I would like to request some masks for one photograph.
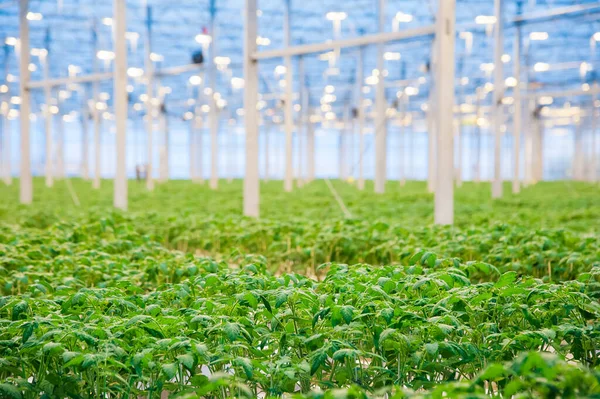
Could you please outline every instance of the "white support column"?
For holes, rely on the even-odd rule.
[[[264,180],[266,183],[269,179],[269,167],[270,159],[269,148],[270,130],[271,124],[265,119],[263,124],[264,128]]]
[[[284,186],[284,190],[289,193],[293,188],[293,134],[294,126],[293,115],[293,78],[292,61],[291,56],[286,56],[284,59],[286,69],[285,76],[284,113],[284,124],[286,140],[285,151],[285,156],[286,162],[285,167]],[[291,17],[290,12],[291,4],[291,0],[285,0],[284,28],[284,46],[291,47]]]
[[[453,224],[454,218],[454,191],[453,130],[454,95],[455,89],[455,36],[456,0],[445,0],[439,2],[438,15],[436,21],[437,26],[436,37],[439,65],[437,69],[436,90],[437,105],[436,109],[437,147],[437,167],[435,191],[434,223],[441,225]]]
[[[385,192],[387,157],[386,150],[387,138],[387,119],[386,115],[387,107],[385,93],[385,79],[383,73],[385,68],[384,57],[385,46],[382,42],[377,45],[377,59],[378,81],[376,87],[375,106],[376,110],[375,117],[375,192],[381,194]],[[383,33],[385,29],[386,0],[378,0],[378,24],[379,32]]]
[[[307,173],[307,178],[309,182],[314,181],[315,177],[315,137],[314,124],[308,119],[307,128]]]
[[[195,166],[196,154],[196,147],[195,149],[196,144],[195,125],[195,118],[193,117],[187,122],[189,123],[188,130],[189,128],[188,135],[188,140],[189,162],[189,169],[190,181],[195,183],[196,179],[196,170]]]
[[[502,56],[504,52],[503,19],[503,0],[495,0],[494,7],[496,20],[494,36],[495,41],[494,52],[494,79],[493,102],[492,106],[493,112],[494,152],[494,175],[492,185],[492,198],[498,198],[502,197],[501,154],[502,156],[502,138],[503,134],[501,129],[502,121],[502,100],[504,93],[504,80]]]
[[[475,133],[474,131],[475,139],[475,161],[473,165],[473,179],[475,183],[479,183],[481,179],[481,128],[479,122],[482,115],[481,103],[483,94],[482,95],[483,91],[481,87],[476,87],[476,116]]]
[[[535,129],[533,140],[533,149],[534,153],[533,160],[533,177],[534,183],[537,183],[543,179],[543,137],[544,125],[541,119],[539,114],[539,110],[536,109]]]
[[[572,179],[580,182],[583,178],[583,164],[584,154],[583,147],[582,122],[578,120],[575,124],[574,140],[575,142],[574,147],[574,151],[571,165],[572,173]]]
[[[2,118],[3,125],[2,126],[2,141],[0,150],[2,151],[1,155],[2,159],[1,169],[3,182],[7,185],[12,185],[12,172],[11,153],[10,149],[11,143],[11,137],[12,133],[11,128],[11,120],[7,118],[8,110],[8,102],[7,100],[5,109],[0,109],[0,114]]]
[[[297,182],[298,187],[302,187],[305,181],[304,168],[305,159],[304,150],[304,141],[306,125],[307,123],[309,96],[309,91],[306,87],[304,65],[304,59],[301,55],[298,60],[298,65],[299,87],[301,109],[298,115],[297,140],[298,151]]]
[[[219,135],[219,112],[215,98],[217,74],[217,71],[215,63],[216,51],[216,41],[215,22],[216,12],[213,1],[211,1],[211,14],[209,27],[212,38],[210,49],[210,56],[208,62],[208,70],[211,92],[209,103],[210,107],[209,117],[209,121],[211,141],[211,172],[209,185],[211,189],[215,190],[218,189],[218,184],[219,176],[218,172],[219,158],[219,147],[218,143]]]
[[[432,42],[432,52],[430,66],[430,90],[427,105],[427,112],[426,116],[427,120],[428,152],[428,167],[427,171],[428,175],[428,192],[433,193],[435,192],[435,186],[437,179],[436,175],[437,171],[437,133],[436,128],[437,124],[436,117],[438,104],[436,100],[437,90],[437,79],[436,74],[438,69],[438,61],[439,41],[435,37]]]
[[[89,114],[87,106],[87,99],[84,103],[85,105],[82,110],[81,120],[82,126],[82,148],[81,171],[81,175],[84,180],[89,180],[89,167],[88,169],[89,161],[89,134],[88,130]]]
[[[52,114],[50,110],[52,101],[51,96],[51,86],[47,85],[44,88],[45,101],[44,114],[45,144],[45,181],[46,187],[53,187],[53,153]],[[48,47],[46,56],[40,58],[43,68],[43,76],[44,80],[49,80],[50,78],[49,66],[50,62],[49,58],[50,54],[50,50]],[[48,45],[49,41],[47,41]]]
[[[244,184],[243,212],[245,216],[255,217],[259,218],[260,208],[259,154],[259,131],[258,126],[259,122],[257,109],[258,95],[258,63],[250,57],[257,49],[257,0],[245,0],[244,54],[244,76],[245,82],[244,101],[246,140],[246,162]]]
[[[56,122],[57,126],[56,161],[56,174],[57,178],[62,179],[66,178],[65,161],[65,142],[64,119],[64,114],[60,113],[57,115],[59,116]],[[59,108],[63,108],[61,103],[59,100]]]
[[[457,149],[456,172],[456,186],[461,187],[463,182],[462,175],[463,151],[463,142],[464,138],[463,129],[464,122],[463,124],[464,115],[461,109],[461,102],[464,101],[464,92],[461,88],[461,95],[458,104],[459,110],[457,119],[456,134],[458,143],[457,144]]]
[[[514,161],[513,172],[512,191],[515,195],[520,192],[520,142],[522,127],[521,123],[522,115],[521,88],[521,71],[520,67],[521,59],[521,27],[516,25],[513,60],[514,76],[516,80],[516,84],[513,90],[514,105],[513,124],[513,163]]]
[[[147,79],[147,83],[146,87],[147,91],[146,112],[146,125],[147,139],[146,186],[147,190],[152,191],[154,188],[153,168],[154,149],[153,138],[154,116],[155,112],[154,101],[154,66],[151,57],[152,48],[151,33],[152,14],[150,6],[147,6],[146,11],[146,25],[145,62]]]
[[[19,82],[21,102],[20,109],[20,145],[21,149],[20,160],[20,203],[25,204],[30,204],[33,199],[33,192],[31,168],[30,124],[30,91],[27,87],[30,79],[30,70],[29,72],[30,56],[29,27],[27,17],[29,0],[19,0],[19,21],[20,41],[19,45],[20,55],[20,60],[19,67],[20,71]]]
[[[169,139],[166,110],[164,107],[164,96],[160,92],[162,91],[162,87],[159,85],[158,87],[160,103],[160,108],[158,117],[159,127],[159,131],[162,136],[159,143],[159,181],[163,183],[167,181],[169,177],[168,155]]]
[[[126,127],[128,115],[128,96],[126,88],[127,84],[127,59],[126,20],[126,0],[113,0],[114,42],[115,55],[114,64],[114,92],[113,96],[114,100],[115,118],[116,142],[116,166],[114,184],[113,206],[122,210],[126,210],[128,205],[126,162]]]
[[[591,146],[590,173],[589,178],[590,182],[594,183],[598,181],[597,145],[597,111],[595,103],[596,101],[596,94],[593,94],[591,101]],[[597,93],[598,84],[594,82],[593,89],[594,93]]]
[[[94,131],[94,161],[95,165],[94,168],[93,189],[100,189],[101,170],[101,127],[100,112],[97,106],[99,98],[99,82],[95,80],[92,84],[92,93],[93,101],[92,112]],[[98,62],[96,54],[97,52],[97,33],[96,31],[97,25],[95,20],[92,30],[92,39],[94,52],[92,62],[94,74],[98,72]]]
[[[358,190],[364,190],[364,134],[365,114],[363,108],[363,95],[362,90],[364,74],[364,47],[360,47],[358,54],[356,73],[357,96],[356,101],[358,125],[359,148],[358,173]]]
[[[195,157],[193,165],[194,165],[195,171],[196,182],[200,184],[204,184],[203,171],[203,121],[201,113],[201,108],[199,104],[196,108],[194,119],[194,128],[196,132],[196,139],[194,144],[196,149],[195,152]],[[200,104],[200,98],[197,103]]]
[[[343,122],[343,127],[339,130],[338,145],[338,171],[339,179],[343,181],[347,179],[348,175],[347,174],[347,128],[349,124],[350,118],[349,106],[345,105],[344,109]]]
[[[407,152],[405,146],[405,128],[404,123],[406,115],[406,109],[408,98],[407,94],[403,94],[399,100],[400,121],[399,134],[399,183],[402,188],[406,182],[406,175],[404,166],[405,162],[405,156]]]

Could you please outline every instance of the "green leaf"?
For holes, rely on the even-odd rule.
[[[0,398],[5,399],[22,399],[22,395],[18,388],[15,386],[11,384],[5,383],[0,383]]]
[[[282,306],[288,299],[288,293],[285,291],[281,291],[283,292],[279,292],[276,297],[275,307],[278,308]]]
[[[314,375],[319,368],[320,367],[324,365],[327,359],[327,353],[323,350],[317,350],[311,359],[311,364],[310,375]]]
[[[50,342],[43,346],[43,352],[51,356],[58,354],[63,354],[64,350],[63,346],[60,343]]]
[[[28,303],[24,301],[20,301],[13,307],[12,312],[12,320],[15,321],[21,319],[23,315],[27,312],[28,307]]]
[[[177,374],[179,370],[178,365],[175,363],[166,363],[168,364],[163,364],[161,368],[162,370],[169,380],[174,378]]]
[[[239,338],[241,333],[239,325],[235,323],[226,323],[224,327],[224,331],[229,340],[232,342],[238,339]]]
[[[499,279],[494,286],[498,288],[504,287],[514,283],[516,281],[517,277],[517,273],[514,271],[510,271],[501,275]]]
[[[433,355],[437,354],[439,348],[439,344],[436,342],[432,343],[429,343],[425,344],[425,348],[427,353],[433,356]]]
[[[242,358],[236,358],[235,363],[243,369],[245,374],[248,379],[252,379],[253,375],[253,367],[251,361],[247,358]]]
[[[353,317],[353,307],[345,305],[347,306],[341,306],[340,312],[346,324],[348,324],[352,321]]]
[[[177,356],[178,362],[184,366],[184,367],[190,371],[193,371],[194,367],[194,357],[189,353],[185,353],[187,354],[182,354]]]

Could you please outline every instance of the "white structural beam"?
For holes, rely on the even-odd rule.
[[[29,67],[30,61],[29,27],[27,17],[29,0],[20,0],[19,3],[20,57],[20,77],[19,82],[21,102],[20,109],[20,145],[21,149],[20,160],[20,202],[23,204],[30,204],[33,199],[33,192],[31,166],[30,127],[30,92],[28,86],[30,75]]]
[[[201,109],[200,104],[196,108],[194,119],[195,141],[192,143],[195,147],[195,158],[193,162],[195,173],[195,182],[200,184],[204,184],[203,171],[203,121],[201,113]],[[198,88],[199,94],[198,105],[200,102],[201,90]]]
[[[306,139],[307,157],[307,178],[309,182],[313,181],[315,178],[315,128],[313,123],[308,119],[307,126],[307,135]]]
[[[63,179],[66,177],[65,162],[65,142],[64,119],[64,114],[59,113],[56,123],[57,127],[56,132],[57,139],[56,152],[56,175],[59,179]],[[61,107],[61,104],[59,100],[59,107]]]
[[[284,63],[286,68],[285,79],[284,114],[285,143],[285,161],[284,190],[289,193],[293,188],[293,131],[294,129],[292,96],[293,92],[293,75],[291,54],[284,57]],[[283,34],[284,32],[284,44],[288,49],[291,45],[291,0],[285,0],[285,5]]]
[[[555,8],[538,12],[520,15],[515,17],[512,22],[516,24],[543,22],[555,18],[574,14],[585,13],[593,11],[600,11],[600,4],[596,3],[591,4],[582,4]]]
[[[6,106],[4,107],[0,107],[0,119],[2,131],[2,135],[0,138],[0,155],[1,159],[0,170],[4,184],[8,185],[12,185],[11,156],[10,148],[11,142],[11,127],[10,120],[8,117],[8,102],[5,102]]]
[[[598,150],[597,145],[597,140],[598,136],[597,129],[597,118],[596,99],[596,95],[594,95],[591,100],[591,140],[591,154],[590,167],[591,169],[589,178],[591,182],[598,182],[598,170],[597,155]],[[598,84],[596,81],[594,84],[594,89],[597,89]]]
[[[52,87],[47,84],[44,88],[45,101],[44,114],[45,146],[45,181],[46,187],[53,187],[53,141],[52,126],[51,95]],[[47,48],[47,52],[46,56],[41,58],[41,62],[43,67],[43,75],[45,80],[49,80],[49,76],[50,62],[49,58],[51,49]],[[49,47],[49,39],[46,46]]]
[[[116,154],[116,166],[114,182],[113,203],[114,207],[122,210],[126,210],[128,205],[127,188],[126,161],[126,127],[128,115],[127,73],[126,7],[126,0],[113,0],[114,42],[115,55],[114,66],[114,92],[113,96],[114,100],[115,118]]]
[[[436,109],[437,149],[437,166],[435,196],[434,222],[439,225],[453,224],[454,218],[454,181],[453,176],[454,170],[453,149],[453,116],[455,85],[455,34],[456,0],[445,0],[439,2],[438,14],[436,21],[437,30],[436,37],[438,56],[438,62],[436,88],[437,105]]]
[[[308,123],[309,93],[306,83],[304,65],[304,58],[299,56],[298,63],[299,89],[300,95],[300,112],[298,117],[297,140],[298,152],[297,183],[300,188],[304,185],[306,177],[305,174],[305,146],[306,126]]]
[[[375,44],[411,39],[433,35],[435,31],[435,25],[429,25],[422,27],[402,30],[397,32],[383,32],[346,39],[333,40],[327,42],[294,46],[290,47],[288,46],[281,49],[267,50],[260,51],[253,54],[253,59],[260,60],[318,53],[334,50],[352,47],[358,47]]]
[[[429,97],[427,103],[427,115],[426,115],[428,146],[428,166],[427,170],[428,176],[427,184],[429,193],[435,192],[435,186],[437,179],[436,175],[437,171],[437,143],[436,130],[437,122],[436,118],[438,104],[436,99],[437,91],[437,78],[436,74],[438,70],[438,61],[439,55],[438,53],[439,41],[436,36],[432,42],[431,47],[431,58],[429,74],[430,74],[430,88]]]
[[[151,23],[152,14],[151,7],[147,5],[146,12],[146,31],[145,54],[145,60],[147,83],[146,87],[147,91],[146,112],[147,156],[146,167],[146,186],[147,190],[152,191],[154,188],[153,167],[154,149],[153,139],[154,117],[155,112],[154,103],[154,67],[153,62],[151,59],[152,48],[151,31]]]
[[[203,64],[197,64],[191,63],[193,64],[188,64],[184,65],[165,68],[157,69],[154,73],[156,77],[164,77],[169,76],[178,75],[189,72],[197,72],[203,69]]]
[[[502,139],[503,133],[501,127],[503,121],[502,108],[502,101],[504,89],[504,81],[502,55],[504,54],[503,9],[504,0],[495,0],[494,5],[496,21],[494,35],[494,80],[493,103],[493,121],[494,143],[494,174],[492,184],[492,198],[502,198],[501,154],[502,156]]]
[[[38,81],[31,81],[26,85],[30,89],[37,89],[49,87],[63,86],[73,84],[78,84],[94,82],[105,80],[109,80],[114,78],[114,74],[111,72],[100,72],[87,75],[72,76],[60,78],[50,79],[44,78],[44,80]]]
[[[364,77],[364,54],[365,50],[364,47],[360,47],[358,52],[356,72],[356,94],[357,122],[359,142],[358,167],[358,190],[364,190],[364,152],[365,148],[364,141],[364,136],[365,114],[363,107],[363,99],[362,84]]]
[[[269,147],[271,122],[264,121],[264,177],[263,181],[268,182],[270,175],[269,166],[270,160]]]
[[[516,80],[516,84],[513,90],[514,105],[513,124],[513,170],[512,191],[515,195],[520,192],[520,142],[522,127],[521,123],[522,115],[521,88],[521,72],[520,68],[521,60],[521,27],[516,26],[513,59],[513,75]]]
[[[91,109],[93,121],[94,133],[94,176],[92,185],[94,189],[100,189],[101,167],[101,128],[100,111],[97,106],[99,98],[99,81],[94,81],[92,84],[92,105]],[[97,22],[95,19],[92,28],[92,34],[93,52],[92,63],[93,71],[96,73],[98,69],[98,61],[96,55],[98,46],[97,29]]]
[[[257,109],[258,95],[258,63],[250,57],[257,49],[256,41],[258,32],[257,29],[257,0],[245,0],[244,54],[244,77],[245,81],[244,100],[246,139],[246,162],[243,193],[243,212],[245,216],[255,217],[259,217],[260,211],[260,191],[259,168],[259,131],[258,126],[259,122]]]
[[[572,159],[571,167],[572,171],[572,179],[578,181],[583,180],[583,168],[584,156],[583,143],[582,124],[580,120],[575,122],[574,143],[574,151]]]
[[[540,110],[539,107],[536,107],[535,115],[533,143],[533,179],[534,183],[541,181],[543,177],[543,141],[544,125],[539,114]]]
[[[475,139],[475,153],[473,167],[473,178],[474,182],[479,183],[481,179],[481,128],[478,122],[482,115],[482,108],[481,104],[483,95],[483,91],[481,87],[476,87],[476,108],[475,112],[476,116],[475,133],[474,131]]]
[[[82,145],[81,168],[81,175],[84,180],[89,180],[89,128],[89,112],[87,106],[87,100],[86,100],[83,107],[81,116],[82,132],[81,131],[82,139]]]
[[[400,122],[399,131],[399,181],[401,187],[405,185],[406,181],[406,172],[404,166],[407,152],[405,146],[405,125],[406,111],[408,100],[408,96],[404,93],[399,99]]]
[[[211,189],[216,190],[218,187],[218,182],[219,148],[218,144],[219,118],[219,112],[215,98],[217,71],[215,63],[216,51],[216,26],[215,21],[216,15],[215,0],[211,0],[210,5],[210,18],[209,27],[212,38],[210,49],[209,66],[208,70],[210,86],[211,91],[209,105],[210,105],[209,120],[211,143],[211,172],[209,185]]]
[[[380,194],[385,192],[386,174],[386,170],[387,162],[386,158],[387,128],[387,119],[386,114],[387,108],[385,92],[384,72],[385,66],[384,62],[385,42],[377,42],[377,61],[378,79],[376,87],[375,104],[376,111],[375,122],[375,192]],[[385,0],[378,0],[378,23],[379,33],[382,34],[385,28]]]

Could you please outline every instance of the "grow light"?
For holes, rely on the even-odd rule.
[[[394,19],[398,21],[398,22],[405,23],[411,22],[413,20],[413,16],[412,15],[401,12],[396,13],[396,14]]]
[[[530,40],[535,41],[542,41],[547,40],[549,36],[547,32],[531,32],[529,36]]]
[[[415,87],[411,86],[407,86],[404,90],[404,93],[408,96],[413,96],[418,94],[419,93],[419,89]]]
[[[549,70],[550,69],[550,65],[547,63],[546,63],[539,62],[534,65],[534,71],[539,72],[544,72]]]
[[[127,69],[127,75],[132,78],[138,78],[143,76],[144,74],[144,73],[143,69],[134,67],[131,67]]]
[[[331,21],[341,21],[346,19],[347,18],[347,14],[344,12],[329,12],[326,14],[326,18]]]
[[[514,77],[509,77],[505,79],[505,85],[508,87],[516,87],[518,82],[517,83],[517,79]]]
[[[105,50],[101,50],[96,53],[98,59],[106,61],[110,61],[114,59],[116,57],[115,56],[114,52]]]
[[[43,19],[43,17],[41,13],[28,12],[26,16],[27,20],[32,21],[39,21]]]
[[[151,53],[150,56],[150,60],[154,62],[160,62],[164,61],[164,56],[161,55],[156,53]]]
[[[244,88],[245,84],[245,82],[243,78],[237,77],[232,77],[231,80],[231,85],[233,89],[240,89]]]
[[[262,46],[269,46],[271,43],[270,39],[265,37],[258,36],[256,40],[257,45]]]
[[[397,52],[385,52],[384,55],[384,59],[388,61],[397,61],[401,59],[401,53]]]
[[[202,79],[200,76],[196,75],[192,75],[189,79],[189,83],[192,85],[196,86],[201,84],[202,83]]]
[[[11,46],[16,46],[18,42],[18,39],[14,37],[7,37],[5,40],[5,44]]]
[[[482,25],[486,25],[495,24],[497,20],[498,19],[494,16],[493,16],[480,15],[475,18],[475,22],[478,24]]]

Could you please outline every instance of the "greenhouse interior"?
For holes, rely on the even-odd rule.
[[[345,0],[133,0],[0,0],[0,241],[0,399],[164,399],[225,398],[354,399],[600,398],[600,119],[600,2],[587,0]]]

